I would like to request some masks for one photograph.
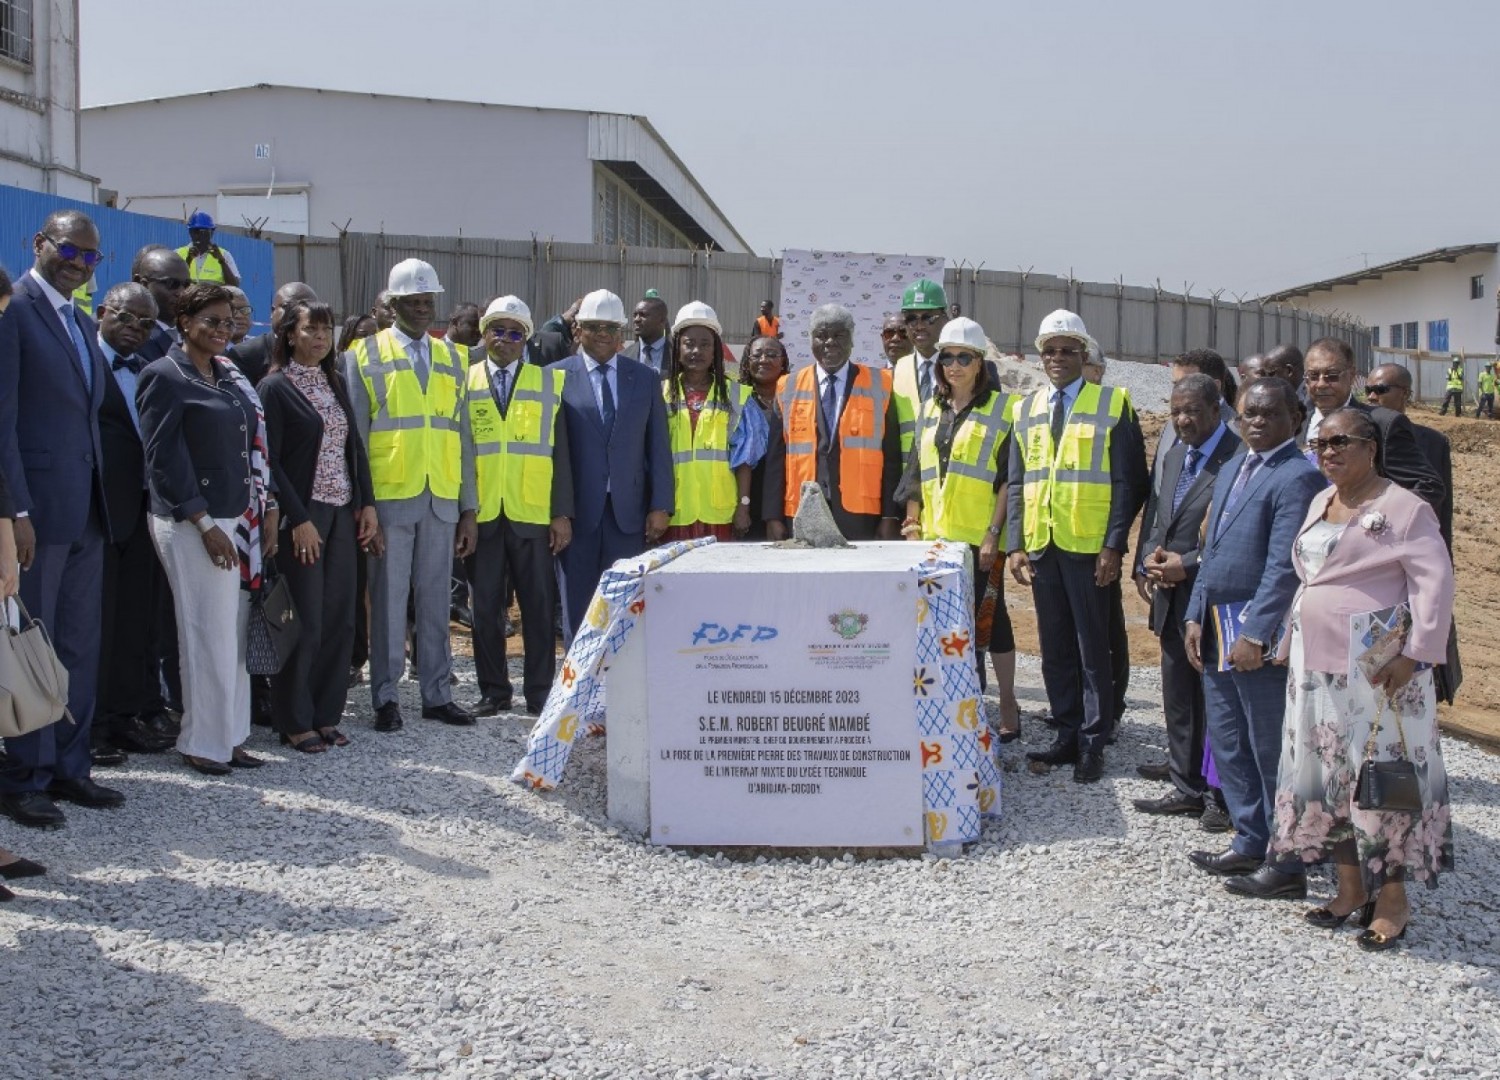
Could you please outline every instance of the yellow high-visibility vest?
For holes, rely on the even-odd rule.
[[[676,508],[670,525],[681,526],[697,522],[716,525],[730,524],[739,503],[738,483],[730,464],[730,437],[737,430],[750,395],[748,385],[728,383],[729,401],[716,400],[712,390],[698,415],[695,430],[690,409],[683,402],[674,410],[669,407],[668,428],[672,454]],[[663,383],[663,395],[670,407],[672,390],[671,383]]]
[[[1017,407],[1013,426],[1024,464],[1023,499],[1023,542],[1027,552],[1039,552],[1051,544],[1066,552],[1096,554],[1103,548],[1112,499],[1109,449],[1112,433],[1124,414],[1128,396],[1124,390],[1085,382],[1079,391],[1058,445],[1054,447],[1050,427],[1050,386],[1039,389]]]
[[[1494,373],[1487,368],[1482,368],[1478,376],[1478,387],[1481,394],[1494,394],[1496,387],[1496,377]]]
[[[182,257],[188,266],[190,280],[196,282],[205,282],[223,284],[225,280],[223,263],[211,251],[196,257],[191,257],[192,245],[186,245],[177,249],[177,254]]]
[[[954,431],[947,469],[941,479],[936,438],[942,411],[937,408],[930,409],[921,431],[918,451],[922,497],[921,526],[923,538],[960,541],[977,547],[982,544],[993,517],[998,493],[993,486],[996,475],[1005,468],[1006,438],[1012,427],[1015,396],[993,389],[986,404],[974,406]]]
[[[496,520],[503,513],[512,522],[544,525],[552,519],[553,455],[565,372],[521,362],[505,413],[502,417],[493,394],[487,362],[481,359],[468,369],[466,396],[474,442],[479,523]]]
[[[355,342],[352,348],[372,406],[368,450],[375,497],[379,501],[414,498],[430,488],[435,497],[452,500],[459,498],[461,465],[460,410],[468,360],[466,348],[428,336],[429,370],[425,393],[404,349],[395,340],[393,327]]]
[[[907,355],[898,359],[893,368],[893,384],[900,435],[903,461],[908,458],[914,441],[926,418],[920,395],[920,381],[918,377],[919,354],[915,350]],[[936,368],[937,361],[935,353],[931,362]]]
[[[1462,391],[1464,388],[1464,372],[1461,366],[1456,367],[1450,366],[1447,378],[1446,388],[1450,391]]]

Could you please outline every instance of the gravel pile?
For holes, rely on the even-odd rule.
[[[505,781],[529,727],[521,716],[460,730],[417,719],[414,685],[403,686],[407,731],[375,736],[362,687],[347,726],[355,745],[314,758],[278,750],[259,728],[252,747],[274,759],[265,769],[213,782],[168,759],[140,757],[106,777],[131,799],[118,813],[71,809],[68,829],[44,834],[0,824],[0,841],[48,864],[49,877],[20,883],[18,901],[0,907],[0,955],[10,1076],[173,1077],[659,1077],[1500,1076],[1500,760],[1458,742],[1447,745],[1460,868],[1437,892],[1417,894],[1409,948],[1377,958],[1359,953],[1350,934],[1305,929],[1299,904],[1237,901],[1187,863],[1188,850],[1221,844],[1186,820],[1142,818],[1128,801],[1160,790],[1134,776],[1133,765],[1164,756],[1154,672],[1137,671],[1132,709],[1101,785],[1074,786],[1067,769],[1038,777],[1015,764],[1050,737],[1039,721],[1006,750],[1005,816],[964,859],[734,856],[653,849],[604,821],[604,746],[596,739],[576,752],[564,788],[543,798]],[[1023,707],[1041,704],[1037,663],[1022,657]],[[1317,876],[1317,897],[1332,895],[1328,877]],[[466,666],[461,701],[476,694]]]
[[[1132,402],[1139,412],[1165,414],[1168,410],[1172,384],[1168,366],[1133,361],[1110,359],[1105,369],[1104,384],[1124,387],[1129,391]]]

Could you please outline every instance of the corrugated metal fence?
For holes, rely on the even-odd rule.
[[[654,287],[673,309],[690,299],[702,299],[717,310],[731,342],[747,340],[761,300],[780,296],[780,260],[747,255],[670,249],[618,248],[601,245],[346,233],[341,238],[274,237],[277,281],[302,280],[346,314],[368,309],[394,262],[416,255],[433,264],[446,289],[442,312],[459,300],[484,304],[495,296],[513,292],[529,303],[538,324],[590,289],[609,288],[629,302]],[[983,325],[996,346],[1009,351],[1029,350],[1042,317],[1061,306],[1078,312],[1110,357],[1158,363],[1191,348],[1211,347],[1233,360],[1285,342],[1305,346],[1327,334],[1353,343],[1364,367],[1370,355],[1370,334],[1360,327],[1283,305],[1237,304],[1145,287],[1084,282],[1040,274],[949,268],[944,279],[949,297]]]
[[[1397,364],[1407,368],[1413,379],[1413,401],[1436,404],[1445,398],[1448,373],[1452,359],[1460,359],[1464,362],[1465,407],[1477,404],[1477,378],[1481,368],[1491,366],[1500,358],[1500,354],[1481,354],[1459,353],[1435,355],[1412,350],[1377,349],[1373,351],[1371,366],[1361,369],[1364,374],[1383,364]]]
[[[95,269],[95,301],[100,301],[111,286],[130,279],[130,266],[137,251],[148,244],[162,244],[175,248],[187,244],[188,238],[184,224],[163,218],[133,213],[8,186],[0,185],[0,260],[13,277],[25,272],[34,262],[32,241],[49,214],[58,209],[77,208],[88,214],[99,230],[104,258]],[[273,270],[272,243],[223,230],[216,233],[216,241],[233,257],[243,279],[241,286],[250,298],[258,320],[267,319],[276,280]]]

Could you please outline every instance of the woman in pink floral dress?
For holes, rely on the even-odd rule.
[[[1334,861],[1338,872],[1338,894],[1325,906],[1306,913],[1309,923],[1333,930],[1357,911],[1364,930],[1357,943],[1370,952],[1391,948],[1404,937],[1410,912],[1404,887],[1408,878],[1432,887],[1453,862],[1447,781],[1440,748],[1431,664],[1444,661],[1454,593],[1452,566],[1431,507],[1377,473],[1381,435],[1368,414],[1346,407],[1327,415],[1310,444],[1332,486],[1314,499],[1294,549],[1294,562],[1302,582],[1278,658],[1291,663],[1283,752],[1280,763],[1273,850],[1311,862]],[[1376,760],[1410,759],[1415,765],[1422,796],[1422,812],[1362,810],[1355,805],[1356,783],[1372,726],[1379,723]],[[1407,624],[1401,649],[1366,675],[1358,660],[1386,626]]]

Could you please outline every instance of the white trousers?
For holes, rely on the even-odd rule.
[[[238,563],[232,572],[213,565],[196,524],[151,515],[152,537],[171,587],[178,631],[183,704],[180,735],[175,748],[186,755],[227,764],[234,748],[248,739],[251,723],[250,681],[245,664],[250,594],[242,588]],[[227,537],[233,538],[236,520],[215,519]]]

